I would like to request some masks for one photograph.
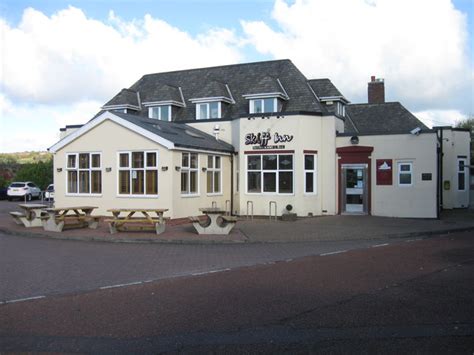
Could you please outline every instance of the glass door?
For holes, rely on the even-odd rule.
[[[342,189],[341,193],[342,201],[342,213],[367,213],[367,188],[366,184],[367,178],[367,170],[366,166],[360,165],[342,165],[342,183],[341,185]]]

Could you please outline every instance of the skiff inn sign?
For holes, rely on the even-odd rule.
[[[280,144],[290,142],[294,139],[293,135],[284,134],[280,134],[276,132],[273,135],[269,132],[260,132],[258,133],[249,133],[245,135],[245,145],[253,145],[253,149],[284,149],[285,145]],[[274,145],[269,145],[269,143],[274,143]]]

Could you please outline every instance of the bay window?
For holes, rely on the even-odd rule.
[[[132,152],[119,152],[118,195],[155,196],[158,194],[158,151],[134,151]]]
[[[198,168],[199,170],[198,161],[198,153],[182,153],[181,176],[181,195],[198,195]]]
[[[101,153],[69,153],[67,156],[67,165],[66,169],[67,173],[67,194],[83,194],[85,195],[102,194],[102,178],[101,157]]]
[[[261,155],[247,155],[247,193],[258,193],[281,194],[293,194],[293,155],[285,154],[266,154]]]

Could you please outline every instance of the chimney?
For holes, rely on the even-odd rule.
[[[379,78],[375,79],[377,78],[375,76],[371,76],[371,80],[368,84],[368,102],[369,104],[380,103],[384,103],[385,101],[384,79]]]

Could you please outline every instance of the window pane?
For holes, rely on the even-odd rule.
[[[68,155],[67,167],[70,168],[75,168],[76,166],[76,155]]]
[[[80,171],[79,174],[79,193],[89,193],[89,171]]]
[[[263,155],[263,169],[266,170],[276,170],[277,168],[277,155]]]
[[[206,104],[200,104],[199,107],[199,114],[200,114],[199,118],[202,119],[207,119],[208,117],[207,111],[208,105]]]
[[[190,168],[197,168],[198,166],[198,154],[196,153],[191,153],[190,156]]]
[[[146,153],[147,163],[147,167],[156,167],[157,165],[156,153],[154,152],[149,152],[151,153]]]
[[[79,154],[79,168],[82,169],[88,169],[89,167],[89,154],[87,153],[85,154]]]
[[[68,171],[68,193],[77,193],[77,171]]]
[[[189,154],[187,153],[182,153],[182,167],[189,167]]]
[[[260,170],[261,168],[261,156],[259,155],[255,155],[257,156],[248,156],[248,169],[251,170]]]
[[[293,167],[293,156],[291,155],[279,155],[279,169],[286,170],[291,170]]]
[[[190,174],[190,193],[197,193],[197,172],[195,171],[191,171]]]
[[[143,170],[132,170],[132,194],[144,194],[144,174]]]
[[[274,98],[268,98],[263,100],[264,102],[264,111],[262,112],[274,112]]]
[[[253,100],[253,107],[254,109],[253,113],[261,113],[263,111],[262,104],[262,100],[258,99],[259,100]]]
[[[161,106],[161,120],[165,121],[169,121],[170,106]]]
[[[293,191],[293,173],[291,172],[279,172],[279,193],[292,193]]]
[[[221,165],[220,166],[221,157],[217,156],[215,158],[215,167],[216,169],[220,169]]]
[[[465,190],[465,174],[463,173],[458,173],[458,190]]]
[[[305,170],[314,170],[314,155],[305,155]]]
[[[130,171],[120,171],[119,174],[119,194],[130,194]]]
[[[213,193],[214,191],[213,186],[213,182],[212,175],[213,177],[213,172],[209,171],[207,173],[206,179],[207,177],[207,192],[209,193]]]
[[[157,118],[155,119],[159,118],[159,107],[152,107],[151,110],[151,118]]]
[[[213,168],[213,156],[208,156],[208,168]]]
[[[400,171],[411,171],[411,166],[408,164],[401,164],[400,167]]]
[[[314,192],[314,186],[313,173],[311,172],[306,172],[305,175],[305,192],[310,193]]]
[[[260,193],[261,191],[261,173],[259,172],[248,172],[248,192],[255,193]]]
[[[91,163],[92,168],[100,168],[101,165],[100,160],[100,154],[92,154],[91,157],[92,162]]]
[[[120,153],[120,160],[119,158],[120,163],[120,167],[129,167],[129,154],[127,153]]]
[[[153,195],[158,193],[158,184],[157,186],[158,181],[158,177],[157,170],[149,170],[147,171],[146,172],[146,194],[153,194]]]
[[[187,172],[181,172],[181,193],[188,193],[188,179],[189,173]]]
[[[132,168],[143,168],[144,166],[144,153],[142,152],[132,152]]]
[[[264,173],[263,178],[263,191],[266,192],[276,192],[276,173],[272,173]]]
[[[410,185],[412,183],[411,178],[411,174],[410,174],[403,173],[399,175],[400,179],[399,183],[403,185],[403,184],[407,184]]]
[[[91,193],[101,193],[101,171],[92,171],[91,174]]]
[[[219,103],[217,102],[213,102],[209,104],[210,110],[210,118],[219,118]]]
[[[214,172],[214,193],[218,193],[221,192],[220,189],[220,172]]]

